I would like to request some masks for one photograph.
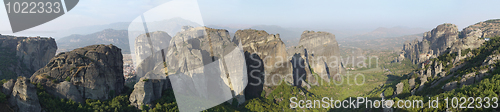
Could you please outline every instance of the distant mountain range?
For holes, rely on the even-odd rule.
[[[399,27],[386,28],[384,27],[380,27],[370,32],[345,38],[339,39],[340,40],[352,41],[365,40],[378,39],[383,38],[398,37],[408,35],[418,34],[426,32],[428,30],[421,28],[417,28]]]
[[[84,47],[89,45],[102,44],[112,44],[122,49],[122,53],[127,54],[131,53],[129,45],[129,41],[128,32],[129,23],[125,22],[118,23],[114,23],[106,25],[99,25],[75,28],[68,30],[68,33],[72,33],[72,35],[57,39],[58,52],[70,51],[74,49]],[[180,32],[182,27],[187,25],[195,27],[202,26],[194,22],[180,18],[172,18],[166,20],[158,21],[147,23],[150,32],[153,32],[159,29],[166,32],[170,35],[174,35],[178,32]]]
[[[102,25],[97,25],[87,26],[72,28],[63,32],[58,33],[53,35],[50,35],[58,39],[60,39],[56,37],[61,37],[63,38],[76,34],[84,35],[102,31],[103,30],[107,29],[122,30],[128,30],[130,22],[116,22],[118,23],[114,23]],[[170,34],[171,35],[175,35],[175,33],[180,31],[182,26],[186,26],[187,25],[195,27],[200,26],[202,26],[194,22],[185,19],[179,18],[170,18],[172,19],[168,19],[160,21],[151,22],[147,24],[149,29],[160,29]],[[153,32],[153,30],[150,31]]]
[[[340,47],[349,48],[356,48],[376,50],[393,50],[400,49],[400,45],[401,46],[407,41],[411,41],[417,39],[421,39],[423,34],[426,30],[421,28],[396,27],[389,28],[381,27],[370,32],[366,33],[345,38],[342,38],[338,39],[339,45]]]
[[[122,49],[122,53],[126,54],[130,54],[130,50],[127,30],[121,30],[107,29],[102,31],[86,35],[82,35],[76,34],[56,40],[58,47],[57,53],[58,52],[63,52],[70,51],[74,49],[84,47],[89,45],[102,44],[112,44]]]
[[[339,40],[339,46],[345,48],[358,48],[362,49],[379,50],[396,50],[401,49],[401,46],[403,46],[405,42],[412,41],[416,39],[422,40],[423,33],[421,33],[419,34],[408,35],[396,37],[382,38],[371,39],[363,40],[354,40],[356,41],[348,40]]]

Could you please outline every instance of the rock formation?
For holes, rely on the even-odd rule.
[[[40,112],[42,108],[41,108],[37,94],[36,89],[36,87],[32,84],[31,84],[29,79],[21,76],[17,80],[17,81],[13,79],[9,80],[8,82],[3,84],[2,91],[4,93],[9,96],[8,100],[9,106],[18,112]]]
[[[92,45],[82,48],[76,49],[70,52],[64,52],[51,59],[47,65],[39,70],[31,77],[31,81],[35,83],[39,83],[47,89],[48,93],[62,98],[71,99],[78,102],[83,102],[84,99],[95,99],[104,100],[108,99],[112,96],[117,95],[122,92],[124,87],[123,64],[121,50],[115,46],[111,45]]]
[[[302,35],[298,46],[289,49],[288,52],[289,55],[299,54],[305,61],[305,67],[307,78],[307,82],[313,85],[317,85],[322,83],[329,82],[331,78],[337,79],[341,73],[342,70],[340,64],[340,51],[336,40],[334,35],[328,32],[324,32],[304,31]],[[323,79],[324,81],[318,79]]]
[[[447,52],[457,52],[461,50],[468,49],[472,49],[480,47],[489,37],[500,36],[500,18],[495,20],[490,20],[478,23],[474,25],[469,26],[464,28],[460,33],[455,25],[447,23],[439,25],[431,31],[424,33],[422,41],[415,40],[411,42],[405,43],[401,52],[403,56],[411,60],[414,64],[418,64]]]
[[[170,35],[165,32],[161,31],[157,31],[155,32],[151,32],[146,35],[146,34],[139,35],[135,40],[135,45],[134,49],[135,57],[134,61],[138,63],[136,64],[141,64],[143,60],[144,60],[149,57],[154,53],[159,52],[160,50],[168,48],[170,43],[171,37]],[[154,66],[150,67],[146,67],[144,65],[143,67],[148,69],[143,71],[148,71],[153,70],[150,68],[154,68]],[[137,73],[140,74],[146,74],[144,73]],[[159,60],[162,61],[164,60]]]
[[[0,64],[5,65],[0,68],[1,75],[13,75],[5,78],[14,78],[18,76],[31,77],[32,74],[39,69],[45,66],[56,53],[57,47],[55,40],[52,38],[28,37],[20,37],[8,36],[0,35],[0,52],[2,56],[0,56],[0,60],[4,60]]]
[[[252,85],[248,85],[245,93],[248,94],[256,93],[259,97],[261,95],[258,92],[264,89],[270,89],[266,87],[278,86],[284,78],[288,82],[292,83],[291,70],[291,65],[287,56],[286,47],[284,43],[281,39],[279,34],[269,34],[265,31],[262,30],[247,29],[243,30],[239,30],[235,33],[233,41],[237,44],[241,42],[241,44],[245,53],[245,57],[250,57],[246,59],[248,70],[247,68],[248,73],[249,83]],[[261,76],[263,80],[259,80]],[[259,87],[261,86],[265,88]]]
[[[230,99],[234,97],[238,102],[238,104],[242,104],[246,100],[243,91],[247,83],[245,62],[245,58],[241,48],[231,40],[230,36],[227,30],[207,28],[208,27],[183,27],[182,31],[177,33],[172,39],[160,37],[158,41],[170,41],[165,48],[165,43],[147,43],[142,39],[136,39],[136,44],[135,48],[140,61],[138,68],[143,71],[139,74],[144,74],[136,85],[134,86],[134,90],[129,99],[133,106],[148,105],[153,101],[161,97],[161,91],[170,87],[174,90],[180,111],[197,111],[196,108],[186,107],[190,105],[197,105],[203,107],[210,107],[226,101],[233,103]],[[192,101],[195,99],[194,103],[185,101]],[[154,33],[150,33],[154,38]],[[155,32],[160,34],[162,32]],[[214,103],[205,102],[210,101]]]
[[[401,94],[403,92],[404,84],[405,83],[401,82],[396,85],[396,89],[393,94],[395,94],[392,96],[395,96]]]

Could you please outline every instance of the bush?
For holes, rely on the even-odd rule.
[[[2,103],[6,101],[7,100],[7,96],[2,92],[0,92],[0,103]]]
[[[67,76],[65,80],[69,82],[70,82],[71,79],[70,76]]]
[[[384,96],[388,98],[391,97],[392,97],[393,93],[394,93],[394,89],[391,87],[387,88],[384,92]]]

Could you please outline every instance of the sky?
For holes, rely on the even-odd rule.
[[[255,25],[276,25],[291,28],[313,28],[354,30],[361,29],[375,29],[379,27],[392,27],[401,26],[415,28],[424,28],[430,30],[440,24],[447,23],[451,23],[455,24],[461,29],[473,24],[490,19],[496,19],[500,18],[499,8],[500,1],[496,0],[415,0],[411,1],[405,0],[194,0],[198,4],[202,19],[204,25],[244,25],[248,26]],[[84,26],[99,25],[121,22],[131,22],[143,13],[151,9],[164,3],[168,3],[168,0],[80,0],[76,7],[64,15],[44,24],[35,27],[21,32],[51,31],[55,31]],[[6,11],[3,5],[0,8],[0,32],[11,31]],[[181,14],[184,10],[178,10]]]

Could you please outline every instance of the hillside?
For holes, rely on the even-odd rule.
[[[428,49],[437,49],[442,48],[438,45],[434,47],[435,43],[442,43],[443,39],[448,40],[452,40],[450,46],[444,46],[445,50],[435,53],[430,52],[431,57],[417,57],[418,61],[414,60],[416,58],[410,57],[405,57],[410,55],[402,55],[396,56],[398,60],[388,65],[399,65],[406,62],[406,65],[414,65],[408,63],[415,63],[419,66],[408,73],[396,74],[399,78],[383,85],[379,88],[374,90],[365,96],[370,97],[380,98],[380,95],[384,96],[389,99],[398,100],[412,100],[419,99],[424,101],[424,108],[409,108],[403,109],[399,108],[395,111],[491,111],[497,107],[489,108],[482,107],[480,108],[455,108],[457,105],[444,105],[447,103],[440,103],[438,108],[433,108],[429,107],[429,98],[433,98],[440,97],[439,102],[445,102],[444,98],[463,97],[467,98],[472,97],[491,98],[498,97],[500,93],[500,89],[497,88],[499,83],[500,75],[500,69],[496,68],[500,65],[498,62],[500,55],[500,38],[497,32],[499,31],[497,26],[498,20],[490,20],[478,23],[470,26],[461,31],[462,35],[454,35],[457,30],[449,29],[455,26],[451,24],[445,24],[439,26],[431,32],[425,34],[424,38],[424,43],[430,44],[430,47],[419,47],[420,51]],[[470,34],[471,31],[482,34],[478,35]],[[409,51],[406,43],[404,51]],[[494,103],[492,102],[484,101],[481,103]],[[447,35],[436,36],[436,34],[445,34]],[[461,46],[465,43],[470,46]],[[468,30],[472,28],[476,28],[476,30]],[[415,45],[422,45],[421,42]],[[476,105],[479,103],[470,103]],[[457,41],[454,40],[456,36]]]

